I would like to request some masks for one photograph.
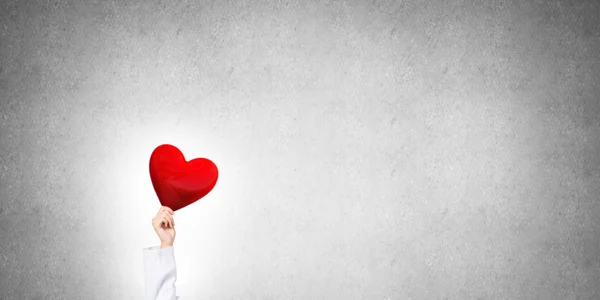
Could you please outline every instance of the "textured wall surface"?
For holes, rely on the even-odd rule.
[[[0,299],[141,299],[143,295],[142,248],[159,244],[149,222],[159,207],[147,170],[151,151],[163,142],[177,145],[188,158],[208,157],[220,167],[219,183],[207,197],[176,214],[177,238],[175,244],[180,293],[190,299],[600,299],[600,154],[600,2],[596,1],[181,1],[9,1],[0,1]]]

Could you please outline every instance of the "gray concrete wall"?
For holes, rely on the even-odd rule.
[[[153,149],[164,142],[178,146],[188,158],[208,157],[217,164],[222,175],[211,195],[177,213],[176,259],[178,263],[180,293],[193,299],[599,299],[600,133],[600,3],[594,1],[335,1],[87,1],[1,1],[0,10],[0,299],[142,299],[143,291],[141,249],[159,243],[149,223],[159,206],[148,176],[148,160]]]

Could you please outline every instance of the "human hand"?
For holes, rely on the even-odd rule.
[[[173,210],[166,206],[162,206],[159,210],[157,214],[152,220],[152,224],[154,229],[161,241],[161,245],[160,248],[165,248],[173,246],[174,241],[176,233],[175,234],[173,214],[174,215]]]

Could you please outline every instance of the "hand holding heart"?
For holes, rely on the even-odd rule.
[[[160,248],[165,248],[173,246],[174,241],[176,233],[174,227],[175,225],[173,216],[174,212],[169,207],[162,206],[159,210],[156,216],[152,219],[152,223],[153,227],[159,238],[161,242]]]

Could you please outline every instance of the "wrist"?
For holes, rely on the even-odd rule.
[[[172,243],[168,244],[170,243],[161,243],[160,248],[167,248],[173,246],[173,245]]]

